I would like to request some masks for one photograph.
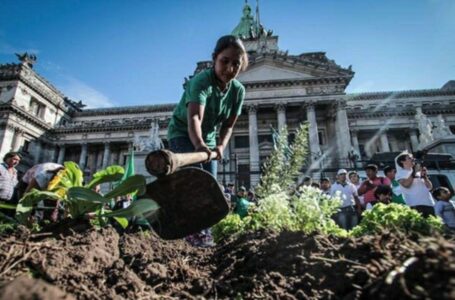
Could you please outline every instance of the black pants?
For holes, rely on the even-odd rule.
[[[422,205],[418,205],[416,206],[412,206],[411,208],[416,210],[424,216],[422,217],[428,218],[430,215],[435,216],[435,214],[434,207],[430,206]]]

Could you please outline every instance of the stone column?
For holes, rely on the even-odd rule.
[[[88,147],[87,143],[82,143],[81,146],[81,152],[79,162],[79,166],[81,170],[85,170],[85,168],[87,161],[87,153]]]
[[[384,132],[380,134],[381,150],[383,152],[390,152],[390,147],[388,139],[387,134],[388,133]]]
[[[252,186],[256,185],[259,181],[259,173],[260,169],[259,164],[259,156],[258,139],[257,116],[257,105],[252,105],[248,107],[249,121],[249,143],[250,165],[250,181]]]
[[[278,131],[282,129],[282,128],[286,126],[286,104],[284,103],[280,103],[275,106],[276,112],[277,110]]]
[[[104,145],[103,161],[102,165],[102,169],[104,169],[108,166],[109,162],[110,150],[110,144],[109,142],[105,142]]]
[[[342,100],[338,100],[337,106],[336,111],[337,109],[336,116],[336,130],[338,145],[338,155],[340,166],[347,164],[348,160],[348,154],[351,148],[350,140],[351,141],[349,129],[349,124],[347,116],[346,107],[346,102]]]
[[[413,151],[417,151],[419,148],[419,141],[417,135],[417,129],[413,128],[412,128],[409,130],[409,134],[411,142],[412,149]]]
[[[57,162],[59,164],[63,164],[65,156],[65,145],[60,145],[58,157]]]
[[[11,150],[14,151],[18,151],[21,144],[22,134],[18,129],[14,129],[14,134],[12,142]]]
[[[351,142],[354,149],[359,156],[359,159],[361,159],[361,155],[360,150],[358,139],[358,131],[356,130],[351,130]]]
[[[12,150],[12,144],[14,137],[15,132],[14,128],[8,126],[7,125],[3,131],[0,130],[0,157],[3,158],[5,154]]]
[[[321,153],[319,141],[318,129],[315,110],[315,107],[313,103],[309,103],[306,107],[307,119],[309,123],[309,142],[311,159],[312,163],[319,157]]]

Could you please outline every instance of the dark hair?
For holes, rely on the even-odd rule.
[[[248,66],[249,61],[248,59],[248,55],[241,39],[233,35],[225,35],[218,39],[214,50],[212,55],[212,59],[215,60],[218,55],[227,48],[232,47],[236,49],[241,53],[242,57],[241,66],[241,70],[244,71]]]
[[[374,193],[375,197],[378,198],[380,194],[381,195],[392,195],[392,188],[390,186],[386,185],[379,185],[376,189]]]
[[[3,161],[6,163],[6,160],[15,156],[17,156],[21,159],[22,159],[21,155],[17,152],[12,152],[14,151],[10,152],[9,152],[4,155]]]
[[[402,154],[401,154],[396,158],[397,164],[401,167],[403,167],[403,162],[411,155],[408,153],[404,153]]]
[[[329,182],[331,182],[329,178],[327,177],[323,177],[320,181],[320,183],[327,182],[331,183]]]
[[[357,175],[358,177],[358,173],[355,171],[350,171],[348,174],[348,178],[350,179],[353,175]]]
[[[387,166],[383,169],[384,175],[388,176],[387,175],[388,173],[396,169],[396,168],[391,166]]]
[[[449,193],[450,193],[450,190],[448,188],[444,187],[441,186],[441,187],[436,188],[432,193],[433,197],[438,200],[439,200],[441,195],[443,191],[445,191]]]
[[[313,182],[311,185],[311,187],[320,188],[320,184],[316,182]]]
[[[378,169],[378,166],[375,164],[368,164],[365,168],[365,170],[370,170],[368,169],[375,171],[379,170]]]

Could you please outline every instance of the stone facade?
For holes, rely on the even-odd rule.
[[[354,75],[351,67],[345,68],[338,65],[323,52],[306,53],[291,55],[278,49],[278,36],[273,36],[271,31],[265,31],[261,25],[261,30],[250,36],[242,36],[248,46],[250,65],[238,78],[246,87],[246,97],[243,112],[235,127],[233,135],[219,168],[219,180],[232,181],[249,186],[258,183],[261,165],[273,148],[270,127],[280,128],[286,125],[291,135],[302,122],[309,122],[310,158],[304,169],[312,173],[329,172],[341,167],[353,167],[358,165],[352,159],[354,153],[357,160],[366,160],[377,152],[392,152],[407,149],[415,151],[426,147],[419,138],[422,134],[419,130],[420,120],[414,116],[423,114],[433,124],[441,124],[441,117],[446,129],[453,131],[455,127],[455,88],[452,80],[440,89],[346,94],[345,90]],[[30,61],[21,56],[21,63],[0,65],[0,156],[11,150],[22,151],[25,157],[22,169],[39,162],[48,161],[62,162],[69,160],[76,161],[88,176],[98,170],[111,164],[125,165],[128,154],[136,141],[149,138],[152,124],[159,124],[158,133],[166,145],[167,125],[176,104],[106,108],[100,109],[83,109],[81,104],[70,100],[32,69]],[[195,73],[211,66],[211,62],[197,62]],[[144,172],[140,159],[136,169],[138,173]],[[146,153],[139,153],[139,157],[144,157]],[[438,142],[430,140],[435,146]]]

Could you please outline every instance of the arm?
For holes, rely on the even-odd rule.
[[[217,151],[217,159],[222,159],[223,157],[223,152],[228,143],[230,139],[232,134],[233,128],[238,118],[238,116],[236,115],[232,115],[234,116],[231,116],[224,122],[223,123],[220,130],[220,136],[219,143],[215,150]]]
[[[408,177],[409,178],[403,179],[398,180],[399,184],[404,187],[407,188],[411,187],[412,184],[414,179],[414,173],[410,173],[412,174]]]
[[[188,123],[188,131],[189,137],[193,145],[197,151],[203,151],[208,152],[210,157],[211,150],[207,146],[204,141],[202,137],[202,131],[201,127],[205,108],[205,106],[199,104],[194,102],[189,102],[187,108],[188,113],[187,117]]]
[[[426,167],[423,167],[421,171],[421,177],[424,181],[425,186],[430,190],[433,188],[432,182],[430,181],[428,176]]]
[[[365,194],[368,190],[366,182],[368,181],[366,179],[361,185],[357,191],[358,195],[361,196]]]

